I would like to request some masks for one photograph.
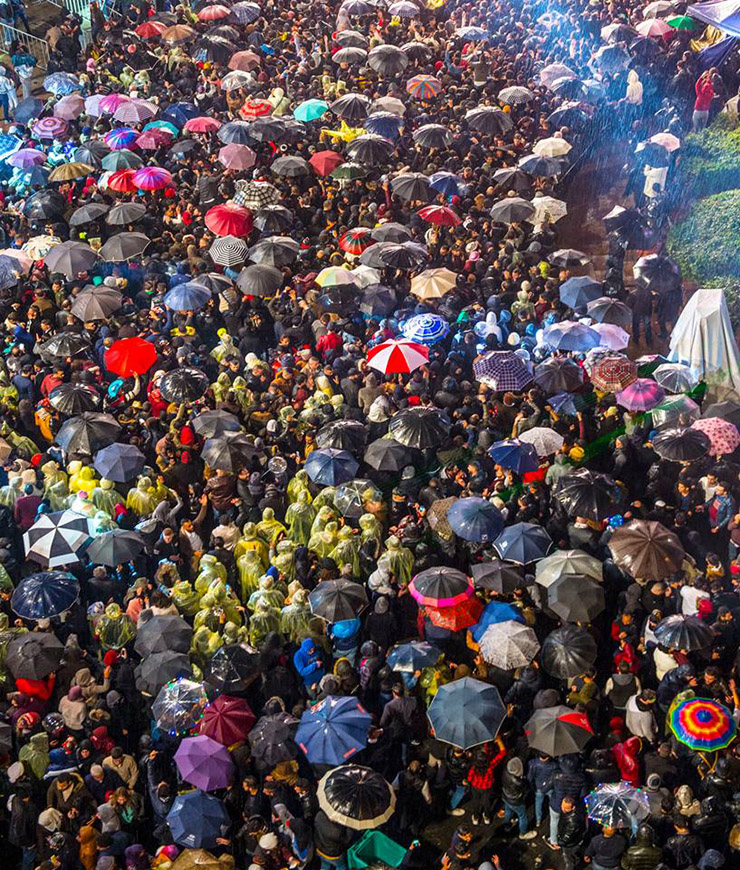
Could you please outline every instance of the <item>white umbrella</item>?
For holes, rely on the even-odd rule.
[[[562,446],[564,442],[563,436],[551,429],[543,427],[535,427],[525,432],[518,436],[521,442],[532,444],[535,448],[539,457],[546,457],[555,454]]]
[[[567,207],[566,203],[551,196],[534,197],[531,203],[535,208],[535,214],[528,220],[535,224],[541,223],[547,218],[551,223],[555,223],[567,214]]]
[[[674,393],[680,393],[689,391],[698,385],[699,379],[698,374],[690,367],[680,363],[667,363],[657,367],[653,373],[654,379],[669,392]]]
[[[479,642],[479,650],[485,660],[489,663],[504,670],[511,670],[529,665],[539,650],[540,646],[533,629],[512,619],[488,626]]]
[[[42,514],[23,536],[26,558],[51,568],[74,563],[79,561],[78,550],[91,539],[93,534],[87,517],[71,510],[66,510],[53,513]]]
[[[558,136],[554,136],[540,140],[533,146],[532,151],[539,156],[550,157],[554,158],[566,155],[572,150],[572,146],[564,139]]]
[[[598,559],[581,550],[572,549],[570,550],[558,550],[537,563],[535,573],[536,583],[546,588],[553,584],[563,575],[579,575],[589,577],[600,582],[603,576],[603,565]]]

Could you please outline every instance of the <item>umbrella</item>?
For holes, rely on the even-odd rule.
[[[20,635],[9,642],[6,649],[5,665],[15,679],[42,680],[60,667],[64,651],[64,647],[53,634],[36,632]]]
[[[367,505],[371,502],[377,503],[382,501],[382,493],[370,479],[356,479],[340,485],[336,488],[333,503],[343,516],[358,519],[368,511]]]
[[[144,550],[145,542],[138,532],[121,529],[114,529],[95,538],[88,548],[86,553],[92,564],[106,565],[113,567],[132,561]]]
[[[399,47],[389,44],[380,44],[370,50],[367,61],[370,68],[384,76],[393,76],[403,71],[408,64],[409,59],[403,50]]]
[[[622,828],[635,829],[638,823],[647,819],[651,812],[649,796],[647,792],[640,788],[634,787],[624,780],[620,782],[601,784],[588,795],[585,799],[588,818],[603,826],[607,826],[611,828]]]
[[[23,536],[26,558],[42,564],[44,567],[53,568],[79,561],[78,551],[90,540],[91,535],[87,517],[70,510],[41,514]]]
[[[367,360],[369,366],[385,374],[392,373],[409,373],[428,363],[429,359],[429,353],[427,347],[414,341],[402,340],[388,340],[376,346],[369,352]]]
[[[637,380],[637,367],[635,363],[624,356],[609,355],[601,358],[592,366],[590,373],[591,380],[595,387],[601,391],[618,393],[626,389]]]
[[[429,182],[428,176],[417,172],[410,172],[398,175],[392,179],[391,184],[392,192],[401,199],[408,201],[423,201],[427,202],[434,197]]]
[[[462,223],[462,219],[454,210],[449,207],[441,205],[428,205],[418,211],[417,214],[426,221],[435,225],[451,227],[456,226]]]
[[[719,418],[732,423],[740,428],[740,404],[732,400],[728,400],[712,404],[703,409],[701,415],[701,419],[714,418]]]
[[[534,380],[542,389],[545,393],[554,394],[561,392],[571,392],[579,389],[583,382],[583,371],[573,359],[558,357],[551,357],[536,366]]]
[[[522,565],[534,562],[544,558],[552,547],[552,540],[544,528],[533,523],[519,522],[506,528],[493,543],[493,547],[502,559]]]
[[[537,563],[536,568],[535,583],[547,588],[564,575],[578,575],[588,577],[598,582],[602,582],[603,574],[603,565],[599,560],[583,551],[576,549],[558,550]]]
[[[85,351],[89,349],[90,345],[89,339],[85,336],[80,334],[68,332],[61,332],[39,346],[39,353],[42,358],[48,360],[55,360],[78,356]]]
[[[532,375],[524,361],[515,353],[511,351],[491,351],[476,359],[473,364],[473,373],[477,379],[496,391],[520,391],[532,381]]]
[[[213,296],[210,291],[193,282],[187,282],[178,285],[171,290],[164,296],[163,301],[166,306],[172,310],[181,312],[186,311],[195,311],[205,306]]]
[[[673,393],[687,392],[696,387],[699,382],[699,377],[695,370],[688,366],[680,363],[667,363],[658,366],[653,372],[653,376],[658,383],[667,391]]]
[[[317,434],[316,443],[319,448],[331,448],[345,451],[358,452],[364,449],[367,433],[365,426],[357,420],[337,420],[324,426]]]
[[[615,530],[609,542],[609,548],[615,564],[633,577],[654,580],[662,580],[677,574],[684,558],[684,549],[678,537],[659,522],[643,520],[633,520]]]
[[[386,316],[393,313],[398,305],[398,299],[395,290],[377,283],[373,274],[368,274],[367,279],[371,283],[365,284],[363,295],[359,305],[359,311],[369,316]],[[369,267],[360,266],[353,273],[359,286],[363,286],[365,277],[360,270],[368,270]],[[376,272],[370,269],[370,273]]]
[[[328,449],[314,450],[309,456],[305,464],[305,469],[312,481],[321,485],[333,486],[353,479],[359,467],[358,463],[351,454],[344,450]]]
[[[206,214],[204,220],[207,227],[218,236],[226,236],[247,237],[252,231],[253,227],[251,214],[248,209],[233,203],[225,203],[211,208]]]
[[[568,279],[561,285],[559,290],[560,298],[563,303],[571,308],[582,308],[586,307],[588,303],[598,299],[602,294],[602,287],[601,283],[587,276],[580,277],[572,277]]]
[[[152,713],[158,728],[172,736],[193,731],[198,727],[204,711],[208,704],[208,698],[204,689],[203,684],[186,679],[178,679],[163,686],[152,706]]]
[[[207,438],[217,438],[231,432],[235,433],[241,431],[241,425],[237,417],[230,413],[222,410],[208,410],[202,412],[192,420],[192,424],[193,428],[197,434]]]
[[[716,701],[700,698],[694,698],[680,702],[669,712],[668,723],[671,730],[679,741],[695,751],[712,752],[722,749],[729,745],[736,735],[736,723],[729,710]]]
[[[377,166],[384,165],[389,161],[394,148],[394,143],[384,137],[369,133],[356,136],[347,146],[347,154],[356,162],[370,166]]]
[[[489,449],[489,455],[496,465],[512,470],[518,474],[535,471],[539,466],[539,459],[535,447],[530,444],[525,444],[517,439],[507,439],[494,443]]]
[[[663,618],[654,629],[655,636],[661,646],[667,649],[686,651],[692,651],[704,649],[712,645],[715,637],[711,627],[697,616],[678,614]]]
[[[302,715],[295,739],[311,764],[327,764],[333,766],[339,765],[367,745],[368,733],[373,719],[356,698],[350,697],[329,696],[306,710]]]
[[[433,666],[439,659],[441,652],[438,648],[425,641],[411,641],[394,645],[387,654],[387,662],[392,671],[403,673],[413,673],[426,667]]]
[[[307,123],[318,119],[329,110],[329,104],[323,100],[319,99],[310,99],[304,101],[295,108],[293,112],[293,116],[296,120]]]
[[[59,193],[53,190],[41,190],[29,196],[23,207],[23,214],[31,220],[53,220],[62,217],[67,207],[65,200]]]
[[[99,403],[99,396],[92,388],[82,385],[64,383],[52,390],[49,394],[49,403],[56,409],[68,416],[78,415],[86,411],[93,411]]]
[[[13,119],[18,123],[23,124],[27,124],[32,120],[38,118],[41,114],[44,108],[44,102],[38,98],[31,97],[21,100],[12,110]]]
[[[567,352],[583,352],[601,344],[601,338],[597,332],[581,322],[569,321],[561,321],[545,328],[543,338],[545,343],[555,350]]]
[[[249,733],[248,737],[253,758],[267,767],[272,768],[278,763],[296,758],[298,754],[298,748],[295,739],[299,721],[285,711],[261,717]]]
[[[35,121],[31,129],[34,135],[39,139],[43,140],[45,139],[50,140],[64,137],[67,133],[69,129],[69,125],[68,121],[62,118],[52,116],[48,116]],[[106,134],[106,141],[108,141],[107,137],[111,134]]]
[[[108,239],[99,252],[102,259],[111,262],[125,262],[141,256],[151,240],[144,233],[130,232],[122,232]]]
[[[132,337],[118,340],[105,352],[105,369],[124,378],[139,374],[143,374],[153,366],[157,359],[157,353],[153,344],[139,337]]]
[[[451,144],[454,138],[453,134],[448,128],[438,124],[427,124],[420,127],[414,132],[412,137],[416,145],[423,148],[440,150],[445,148]]]
[[[243,262],[247,257],[249,250],[248,245],[244,241],[233,236],[227,236],[225,237],[216,239],[212,244],[209,250],[209,254],[214,263],[225,266],[232,267],[236,266]]]
[[[568,154],[572,149],[572,145],[561,137],[554,136],[540,140],[533,146],[532,150],[535,155],[543,157],[554,158],[562,157]],[[569,82],[573,80],[566,80]]]
[[[451,607],[473,596],[474,588],[464,573],[453,568],[444,567],[428,568],[417,574],[409,586],[409,592],[419,604],[438,608]]]
[[[425,407],[417,407],[402,410],[394,414],[390,422],[389,431],[393,438],[404,446],[425,449],[438,446],[446,439],[451,426],[450,422],[442,412],[435,408]]]
[[[512,670],[527,666],[532,662],[540,647],[538,640],[533,630],[517,621],[510,620],[498,623],[487,628],[478,642],[480,652],[485,661],[503,670]]]
[[[547,606],[564,621],[586,623],[593,621],[605,608],[604,587],[590,578],[577,575],[563,574],[547,587]]]
[[[347,121],[359,121],[364,119],[368,115],[371,102],[369,98],[362,94],[354,93],[348,93],[333,102],[330,106],[331,111],[339,117]]]
[[[599,323],[610,323],[621,327],[628,330],[631,327],[632,319],[632,313],[630,308],[625,304],[609,297],[600,297],[587,303],[587,315]]]
[[[62,164],[56,167],[48,176],[48,180],[54,183],[75,180],[90,174],[95,168],[83,162],[73,161],[73,162]]]
[[[269,205],[261,209],[256,213],[254,223],[256,228],[265,234],[272,233],[282,233],[290,229],[294,220],[292,212],[283,206],[277,205]]]
[[[503,530],[504,522],[501,512],[486,499],[474,497],[460,499],[452,505],[447,515],[448,522],[454,533],[465,540],[477,542],[493,542]]]
[[[343,765],[326,773],[319,782],[317,794],[319,806],[330,820],[351,830],[368,830],[380,827],[392,816],[396,805],[396,792],[381,774],[369,768],[356,765]]]
[[[201,723],[200,733],[208,736],[222,745],[228,747],[245,739],[257,719],[245,700],[221,694],[205,709]]]
[[[495,739],[498,732],[506,716],[506,710],[496,687],[469,677],[465,677],[440,687],[428,709],[428,717],[433,729],[434,738],[466,750]]]
[[[259,454],[259,450],[255,446],[241,431],[227,431],[215,432],[205,443],[201,452],[202,459],[213,469],[235,472],[241,468],[251,466],[253,458]]]
[[[386,245],[379,252],[380,265],[407,270],[417,268],[427,260],[428,254],[426,247],[418,243],[410,242]],[[417,330],[420,326],[422,332],[428,332],[430,339],[435,333],[440,340],[450,330],[446,322],[430,329],[432,322],[441,320],[438,315],[427,314],[414,317],[404,325],[404,333],[407,338],[414,338],[414,335],[405,331],[407,327],[411,330]],[[380,248],[379,244],[370,249],[366,254]]]
[[[259,653],[251,647],[241,644],[230,644],[221,647],[217,650],[207,663],[205,671],[205,681],[220,692],[228,694],[239,694],[245,691],[260,674],[259,665]]]
[[[497,99],[509,105],[521,105],[532,101],[535,97],[534,93],[528,88],[520,86],[513,86],[501,89],[498,94]]]
[[[700,418],[698,405],[686,395],[674,395],[666,398],[650,412],[655,427],[662,428],[668,425],[686,426]]]
[[[224,788],[230,785],[234,776],[234,765],[230,754],[225,747],[207,735],[200,734],[182,740],[174,756],[179,773],[183,780],[206,792]]]
[[[166,818],[173,841],[177,844],[189,848],[214,848],[217,844],[217,840],[227,832],[230,822],[225,808],[220,800],[199,790],[176,796],[171,809]]]
[[[522,433],[519,437],[519,441],[525,444],[532,445],[535,449],[539,457],[548,457],[558,452],[561,448],[564,442],[563,436],[559,433],[551,429],[544,427],[535,427]]]
[[[563,476],[558,481],[555,496],[570,517],[584,517],[591,520],[600,521],[619,512],[623,499],[622,490],[608,477],[582,467]]]
[[[205,394],[209,388],[210,384],[208,377],[199,369],[192,367],[183,367],[169,372],[163,376],[159,382],[159,389],[162,396],[167,402],[182,403],[199,401]]]
[[[428,101],[433,99],[441,93],[442,89],[441,81],[433,76],[421,74],[413,77],[406,82],[406,92],[416,99]]]
[[[540,656],[543,669],[550,675],[563,680],[571,679],[587,670],[595,661],[597,654],[597,645],[592,635],[584,628],[570,624],[566,624],[552,632],[544,641],[542,645]]]
[[[274,294],[284,281],[281,271],[269,265],[252,265],[243,269],[237,279],[237,285],[246,295],[257,296],[270,296]]]
[[[190,645],[193,631],[189,624],[178,615],[171,614],[155,615],[137,625],[137,632],[135,642],[135,649],[140,658],[145,659],[152,655],[169,651],[184,653],[188,652]]]
[[[124,202],[114,205],[107,214],[105,219],[107,224],[112,225],[126,225],[138,221],[146,214],[147,208],[144,204]],[[87,206],[83,208],[89,208],[92,206]]]
[[[223,865],[220,859],[215,857],[213,854],[203,849],[185,849],[179,855],[172,864],[172,870],[223,870]]]
[[[146,656],[135,669],[136,686],[138,690],[151,696],[156,696],[162,687],[167,683],[182,677],[187,678],[191,676],[192,668],[189,657],[186,653],[167,650]]]
[[[519,169],[510,167],[500,169],[493,173],[492,179],[496,186],[502,191],[520,192],[531,188],[532,180],[526,173]],[[534,206],[528,216],[531,217],[534,213]],[[521,201],[528,202],[526,199]]]
[[[514,125],[513,121],[510,116],[498,107],[488,106],[482,106],[470,110],[465,114],[465,119],[470,129],[483,133],[495,135],[499,136],[512,130]]]
[[[563,705],[537,709],[524,725],[525,734],[530,748],[553,758],[578,753],[582,751],[594,734],[592,727],[585,713],[577,712]]]
[[[524,625],[524,618],[521,611],[513,605],[499,601],[491,600],[482,611],[478,620],[470,629],[471,636],[474,642],[478,643],[488,628],[499,623],[513,621]]]
[[[309,594],[309,604],[312,613],[330,623],[355,619],[360,611],[368,604],[367,592],[361,584],[345,579],[321,581]]]
[[[692,423],[692,429],[700,431],[708,437],[710,442],[709,454],[715,456],[727,455],[734,452],[740,445],[740,432],[735,424],[717,417],[705,417]]]
[[[710,438],[702,431],[696,428],[673,427],[661,429],[652,440],[652,446],[656,453],[663,459],[679,462],[691,462],[702,458],[710,452],[711,444]]]
[[[79,582],[73,575],[62,571],[51,571],[33,574],[22,580],[13,592],[10,603],[13,611],[22,618],[32,620],[49,619],[59,615],[70,609],[76,601],[80,592]]]
[[[500,561],[496,560],[476,564],[471,567],[471,577],[475,588],[489,589],[504,595],[510,594],[517,589],[523,588],[530,584],[517,568]]]
[[[392,438],[384,438],[372,442],[365,451],[363,458],[364,462],[376,471],[391,472],[400,472],[411,463],[413,454],[410,449]]]
[[[33,148],[23,148],[4,158],[4,162],[16,168],[24,169],[24,170],[43,165],[47,161],[47,156],[45,152],[39,149]]]
[[[249,250],[249,259],[256,263],[273,266],[282,266],[291,263],[299,253],[299,244],[291,238],[282,236],[273,236],[266,239],[262,239]]]
[[[95,457],[94,466],[101,476],[117,482],[125,483],[134,479],[142,470],[145,460],[145,456],[135,445],[125,444],[113,444],[97,452]]]
[[[121,430],[119,423],[109,414],[94,412],[86,412],[74,418],[69,419],[62,425],[57,434],[55,440],[67,453],[84,453],[92,456],[99,450],[115,442]]]
[[[447,196],[459,195],[463,182],[461,177],[450,172],[444,171],[439,171],[429,176],[430,185],[434,190]]]
[[[430,606],[424,607],[424,614],[434,626],[455,632],[469,628],[477,623],[481,616],[483,609],[482,603],[474,596],[453,607],[435,608]]]
[[[660,292],[664,292],[681,287],[681,269],[675,261],[664,255],[652,254],[640,258],[633,267],[634,276],[642,283],[651,289]]]

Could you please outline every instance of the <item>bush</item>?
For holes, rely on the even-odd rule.
[[[683,140],[680,165],[682,182],[690,196],[706,196],[728,190],[740,188],[740,127],[730,128],[726,116],[720,115],[712,126],[700,132],[690,134]]]
[[[709,196],[693,204],[685,218],[670,229],[667,242],[669,255],[679,262],[685,278],[695,281],[701,286],[727,286],[740,277],[740,188]]]

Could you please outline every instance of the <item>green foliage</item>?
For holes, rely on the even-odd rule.
[[[720,115],[713,125],[700,132],[690,134],[683,140],[680,166],[682,182],[691,196],[705,196],[727,190],[740,188],[740,127],[730,128],[726,116]]]

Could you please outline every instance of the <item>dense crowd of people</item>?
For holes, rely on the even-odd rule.
[[[690,361],[656,355],[653,330],[664,340],[685,305],[680,268],[664,254],[665,235],[681,199],[681,139],[713,121],[737,89],[738,53],[720,57],[679,2],[438,2],[201,2],[191,5],[135,0],[109,11],[91,2],[89,34],[73,14],[51,27],[43,99],[35,88],[36,60],[18,44],[10,45],[0,84],[7,129],[0,139],[0,308],[4,322],[0,386],[0,827],[11,866],[62,870],[321,869],[562,867],[601,870],[707,870],[733,864],[740,849],[738,646],[740,642],[740,404],[713,391]],[[564,219],[584,167],[615,206],[603,219],[604,270],[567,244],[586,220]],[[629,250],[645,256],[625,271]]]

